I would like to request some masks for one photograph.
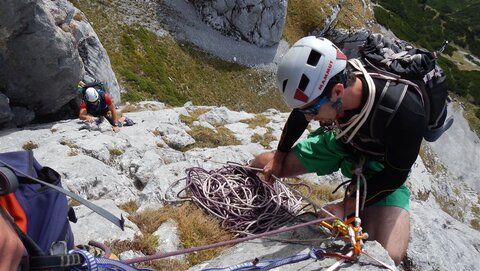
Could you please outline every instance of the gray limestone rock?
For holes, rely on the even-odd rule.
[[[63,119],[76,116],[78,112],[78,99],[77,86],[80,80],[89,81],[94,78],[102,81],[111,95],[115,103],[120,103],[120,88],[111,67],[108,56],[91,26],[78,9],[66,0],[52,1],[40,0],[42,1],[22,0],[18,1],[9,0],[3,1],[0,13],[0,87],[2,94],[9,98],[11,108],[15,107],[22,108],[13,111],[15,118],[6,126],[19,126],[27,124],[35,120],[50,119]]]
[[[278,43],[281,37],[286,15],[287,1],[257,0],[242,1],[230,0],[194,0],[192,1],[199,12],[203,20],[215,29],[229,36],[248,41],[261,47],[274,45]]]

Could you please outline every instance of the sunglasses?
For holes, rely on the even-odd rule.
[[[318,100],[318,102],[307,108],[302,109],[298,108],[297,110],[302,113],[308,115],[316,115],[318,114],[321,107],[323,105],[328,102],[329,102],[329,100],[327,96],[324,96],[322,99]]]

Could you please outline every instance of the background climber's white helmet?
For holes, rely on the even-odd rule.
[[[334,76],[345,69],[347,61],[347,57],[330,41],[326,39],[313,36],[309,36],[303,38],[296,42],[282,58],[277,71],[277,82],[278,90],[289,107],[296,108],[302,107],[321,95],[329,80]]]
[[[85,93],[85,97],[88,102],[92,102],[92,103],[98,100],[99,99],[99,95],[95,88],[91,87],[87,88]]]

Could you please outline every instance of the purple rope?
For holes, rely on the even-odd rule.
[[[124,261],[127,264],[132,264],[154,260],[184,254],[210,249],[222,246],[235,244],[255,239],[290,231],[307,226],[316,224],[321,222],[335,219],[333,216],[328,218],[321,218],[311,221],[300,224],[295,225],[263,233],[225,241],[212,244],[184,249],[172,252],[164,253],[157,253],[153,255],[146,256],[129,259]]]

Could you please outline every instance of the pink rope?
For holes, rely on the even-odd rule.
[[[281,233],[293,230],[326,221],[335,219],[333,216],[328,218],[321,218],[311,221],[299,224],[284,228],[262,233],[226,241],[216,243],[207,245],[189,248],[176,251],[172,252],[162,253],[157,253],[153,255],[146,256],[129,259],[123,262],[127,264],[131,264],[155,260],[168,257],[200,251],[214,248],[222,246],[236,244],[247,241],[264,237]]]

